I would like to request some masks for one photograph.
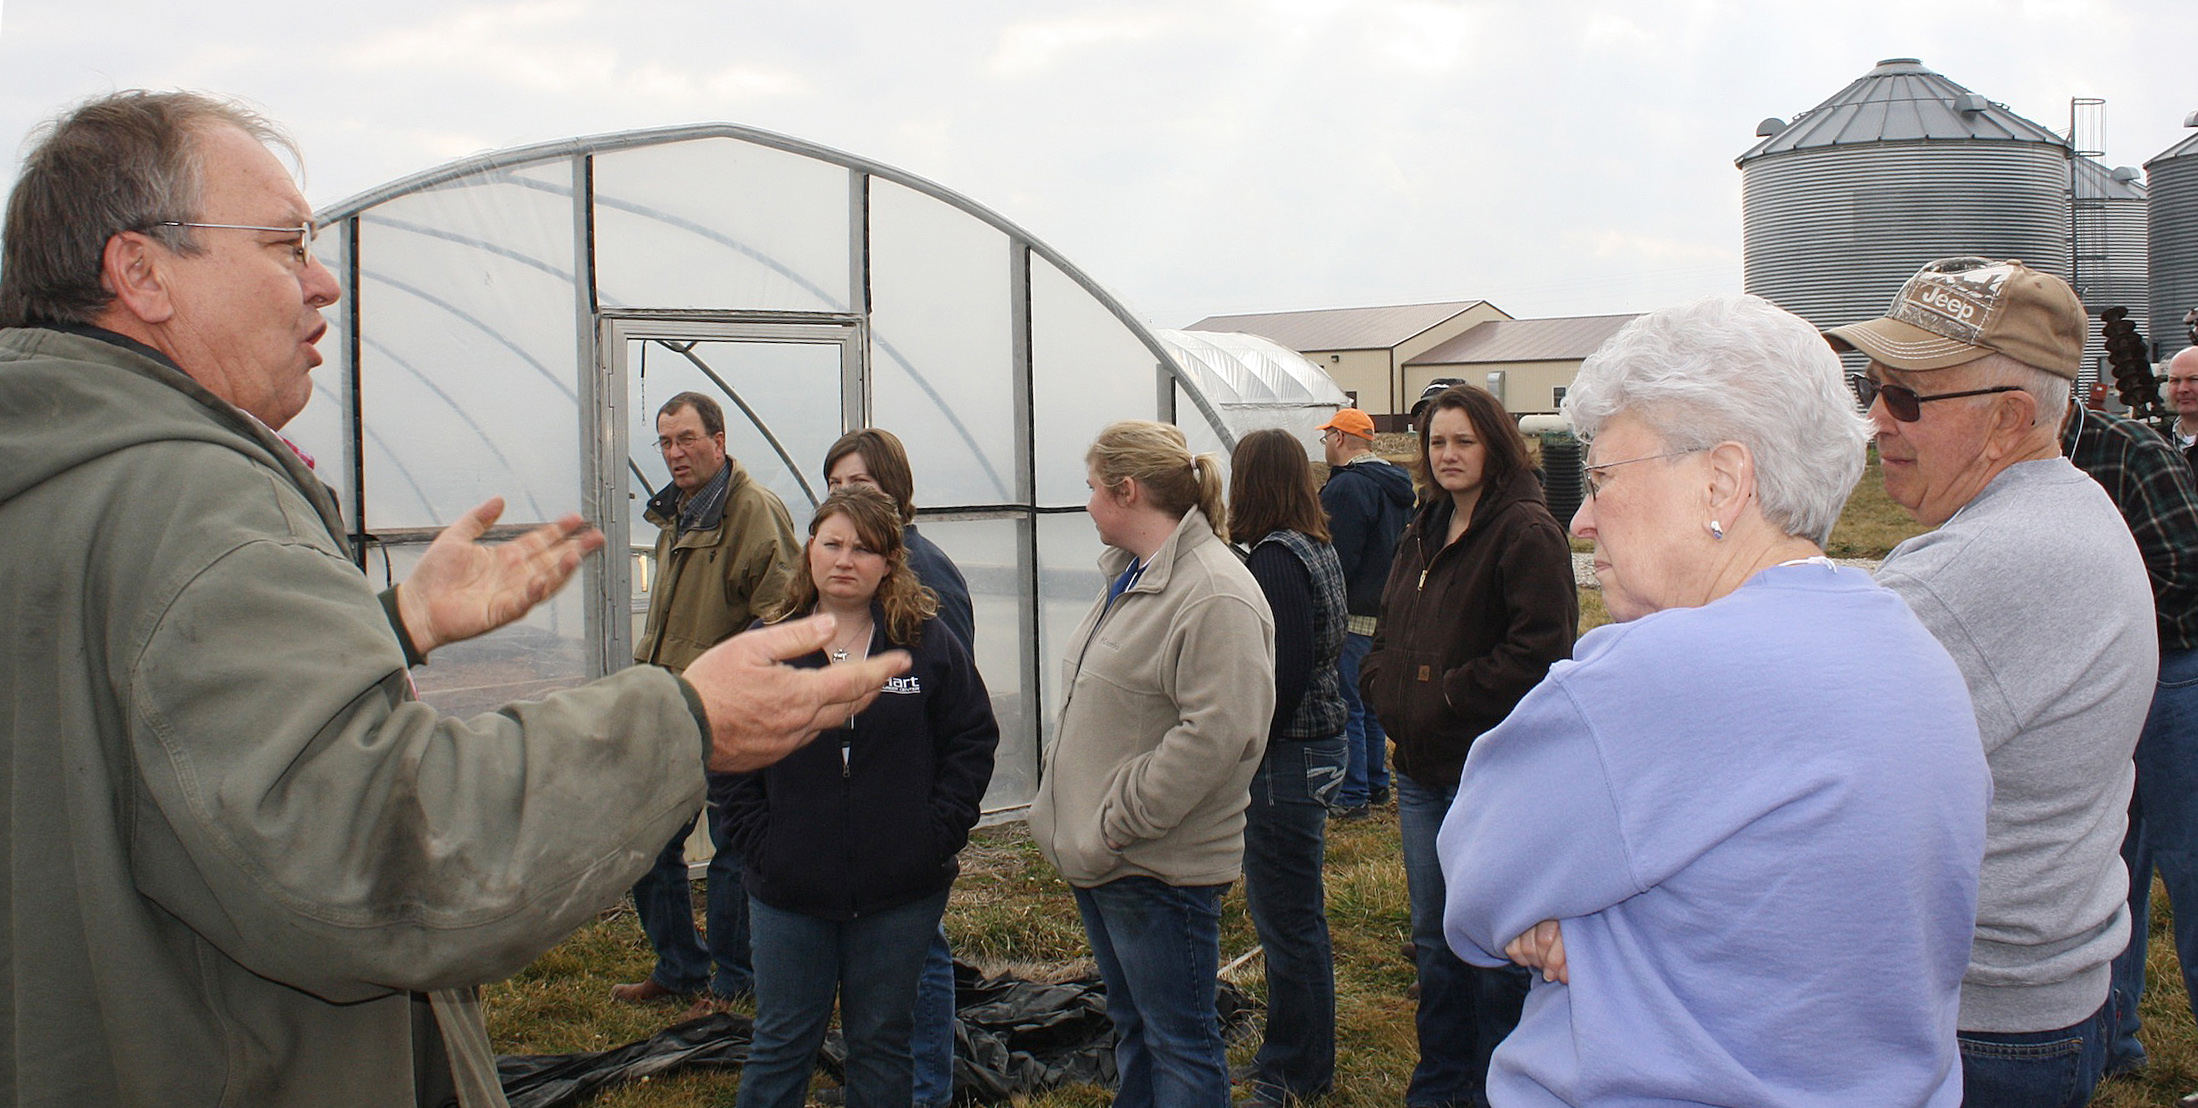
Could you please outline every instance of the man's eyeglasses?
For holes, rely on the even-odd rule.
[[[160,220],[148,226],[199,229],[236,229],[291,234],[298,236],[295,242],[283,244],[291,247],[293,264],[301,270],[313,261],[312,243],[318,232],[310,221],[297,225],[282,226],[264,225],[244,225],[172,220]]]
[[[1896,421],[1910,423],[1918,421],[1921,415],[1920,404],[1939,400],[2020,391],[2020,386],[2008,385],[1927,395],[1922,395],[1904,386],[1877,382],[1861,374],[1850,374],[1849,378],[1866,412],[1879,398],[1883,400],[1887,411]]]
[[[1611,462],[1591,464],[1583,467],[1584,484],[1589,499],[1595,499],[1610,479],[1607,470],[1641,461],[1672,458],[1705,451],[1708,447],[1695,447],[1680,450],[1670,451]]]
[[[674,438],[659,437],[655,442],[660,452],[668,452],[675,446],[684,451],[695,449],[700,442],[704,441],[704,437],[690,432],[685,432]]]

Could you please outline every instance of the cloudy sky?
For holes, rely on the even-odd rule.
[[[308,152],[307,196],[318,206],[463,155],[573,135],[720,120],[786,133],[902,168],[972,196],[1056,247],[1153,324],[1178,327],[1211,313],[1482,298],[1520,317],[1628,311],[1740,288],[1739,172],[1732,166],[1764,116],[1788,117],[1829,97],[1885,57],[1908,56],[2040,123],[2065,131],[2071,96],[2104,96],[2107,163],[2140,164],[2189,134],[2180,124],[2198,105],[2198,4],[2185,0],[2038,0],[1840,4],[1406,0],[867,0],[754,3],[749,0],[397,0],[313,6],[232,0],[6,0],[0,11],[0,135],[13,161],[22,137],[63,103],[120,87],[195,88],[242,95],[291,128]]]

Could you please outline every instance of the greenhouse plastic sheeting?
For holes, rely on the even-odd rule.
[[[1065,1084],[1115,1085],[1113,1029],[1105,1013],[1104,985],[1093,975],[1056,983],[1039,983],[1004,973],[987,977],[957,960],[956,1101],[964,1103],[998,1103]],[[511,1108],[573,1108],[611,1085],[691,1068],[730,1069],[745,1063],[753,1025],[747,1017],[723,1014],[678,1024],[650,1038],[601,1052],[542,1056],[506,1056],[499,1059],[499,1071]],[[1231,1040],[1249,1031],[1255,1005],[1240,989],[1225,980],[1217,982],[1217,1013]],[[819,1061],[833,1077],[841,1076],[846,1052],[836,1029],[824,1045]]]
[[[846,429],[878,426],[901,437],[910,458],[922,528],[970,580],[979,622],[975,653],[1001,725],[997,769],[983,806],[989,817],[1010,818],[1033,797],[1058,698],[1056,646],[1100,590],[1082,452],[1106,423],[1129,418],[1174,420],[1199,449],[1226,452],[1236,436],[1208,389],[1222,378],[1192,374],[1125,306],[1026,230],[948,188],[861,157],[734,124],[706,124],[577,138],[479,155],[393,182],[320,211],[318,250],[343,282],[311,402],[290,437],[321,460],[365,569],[379,587],[395,583],[437,529],[492,495],[505,498],[508,533],[577,511],[606,535],[610,552],[585,562],[573,587],[524,624],[441,649],[420,678],[421,695],[440,711],[484,711],[625,667],[648,596],[654,529],[640,509],[669,479],[654,445],[656,409],[679,391],[699,390],[722,405],[728,451],[804,525],[823,489],[822,452]]]

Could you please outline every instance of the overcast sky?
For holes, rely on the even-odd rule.
[[[230,0],[6,0],[0,12],[0,136],[14,162],[22,137],[64,103],[113,89],[186,87],[242,95],[290,127],[308,154],[307,195],[316,207],[463,155],[576,135],[713,120],[763,127],[894,165],[971,196],[1048,242],[1155,325],[1177,327],[1213,313],[1482,298],[1519,317],[1634,311],[1741,287],[1738,156],[1764,116],[1788,118],[1834,94],[1883,58],[1907,56],[2041,124],[2066,131],[2071,96],[2106,97],[2105,161],[2139,166],[2188,134],[2181,121],[2198,106],[2198,2],[2159,0],[1840,4],[1400,0],[965,0],[754,3],[747,0],[396,0],[311,6]]]

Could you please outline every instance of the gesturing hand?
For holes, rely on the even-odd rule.
[[[606,539],[577,515],[569,515],[508,542],[488,546],[477,541],[500,516],[505,503],[499,496],[479,505],[438,534],[408,579],[396,588],[397,607],[408,634],[422,657],[438,646],[471,638],[514,621],[564,585],[585,555],[601,547]]]
[[[1504,946],[1504,954],[1516,964],[1541,971],[1543,980],[1569,984],[1569,977],[1560,922],[1545,919]]]
[[[888,679],[907,671],[912,661],[905,651],[888,651],[862,661],[802,670],[779,663],[817,650],[830,641],[836,625],[828,614],[753,629],[716,645],[687,667],[682,675],[700,696],[712,729],[711,771],[744,772],[766,767],[810,740],[820,729],[838,726],[876,697]]]

